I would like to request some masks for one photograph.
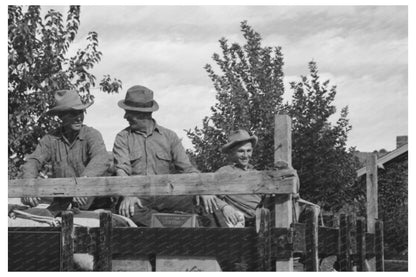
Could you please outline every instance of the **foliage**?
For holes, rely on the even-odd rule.
[[[244,20],[241,24],[241,30],[247,43],[242,46],[237,43],[229,44],[225,37],[219,40],[222,51],[222,57],[216,53],[212,57],[223,74],[216,74],[212,65],[207,64],[205,68],[217,92],[216,96],[217,102],[211,109],[212,115],[203,119],[203,127],[187,131],[188,136],[191,140],[196,150],[188,152],[201,171],[207,172],[214,171],[225,164],[225,158],[221,151],[221,146],[226,143],[227,136],[233,129],[242,128],[254,133],[260,138],[253,158],[253,162],[259,170],[273,166],[273,155],[269,155],[273,148],[273,129],[274,115],[282,109],[283,81],[283,74],[282,70],[283,60],[280,47],[261,47],[261,36],[256,32]]]
[[[225,164],[225,158],[220,151],[221,146],[225,144],[227,135],[235,128],[244,128],[260,137],[253,156],[253,165],[260,170],[272,168],[274,161],[274,116],[279,113],[288,113],[293,120],[293,150],[292,155],[294,168],[298,170],[301,182],[301,197],[337,209],[346,201],[352,201],[356,192],[354,184],[358,162],[354,157],[352,151],[346,149],[347,135],[351,128],[347,118],[348,108],[342,109],[340,118],[334,125],[330,123],[330,117],[337,112],[333,103],[336,93],[336,87],[328,88],[329,80],[321,84],[315,61],[309,64],[311,78],[301,77],[301,81],[292,83],[291,87],[294,91],[292,104],[283,103],[284,86],[283,81],[283,57],[280,47],[261,47],[261,35],[256,32],[244,20],[241,24],[241,30],[246,41],[242,47],[237,43],[229,44],[225,38],[219,40],[223,55],[216,54],[212,57],[221,73],[215,73],[213,66],[207,64],[205,68],[214,85],[217,102],[211,109],[212,115],[203,119],[202,128],[195,128],[187,133],[193,144],[195,150],[188,152],[201,171],[214,171]]]
[[[354,149],[346,149],[347,136],[351,128],[348,118],[348,107],[344,107],[341,111],[340,117],[334,125],[330,121],[330,117],[336,113],[336,109],[333,104],[336,94],[336,86],[329,87],[329,80],[321,82],[316,62],[309,62],[310,77],[302,76],[300,82],[291,82],[291,88],[294,92],[292,102],[289,108],[289,114],[292,119],[292,141],[293,149],[292,153],[293,165],[298,172],[301,182],[300,193],[302,197],[336,211],[347,203],[351,203],[360,193],[358,186],[354,185],[356,177],[356,170],[359,166],[359,160],[353,155]]]
[[[56,118],[42,115],[53,102],[53,92],[59,89],[75,89],[79,92],[83,101],[92,101],[94,97],[89,91],[96,86],[96,77],[89,72],[101,59],[102,54],[98,49],[98,34],[90,31],[86,39],[86,47],[77,51],[74,55],[69,57],[68,51],[77,34],[80,23],[80,6],[70,6],[65,22],[61,13],[50,9],[42,19],[40,6],[23,7],[10,5],[8,9],[8,116],[9,123],[8,130],[9,178],[15,178],[18,173],[18,169],[23,162],[24,155],[33,151],[39,138],[43,136],[47,130],[57,126],[58,122]],[[116,92],[121,88],[121,81],[117,79],[112,79],[107,74],[99,84],[101,89],[109,93]]]
[[[378,172],[379,208],[379,216],[384,224],[384,239],[386,247],[386,255],[391,255],[397,258],[399,254],[408,248],[408,157],[407,156],[400,159],[396,159],[395,161],[384,165],[384,169],[379,169]]]

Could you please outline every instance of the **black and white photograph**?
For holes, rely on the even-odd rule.
[[[80,5],[53,3],[39,5],[7,2],[8,42],[8,94],[7,99],[8,153],[8,191],[7,272],[84,271],[158,272],[268,272],[362,272],[412,272],[409,263],[408,149],[411,75],[410,66],[411,6],[409,1],[383,2],[369,1],[322,5],[277,3],[271,1],[213,2],[122,1],[109,4],[88,1]]]

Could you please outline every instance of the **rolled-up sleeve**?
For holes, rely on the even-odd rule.
[[[87,141],[88,145],[88,155],[90,159],[88,163],[81,176],[93,177],[98,176],[103,176],[105,172],[106,172],[110,165],[110,156],[107,151],[102,136],[100,132],[92,128],[91,127],[86,136]]]
[[[43,165],[51,159],[51,143],[49,137],[45,136],[39,142],[34,152],[28,156],[27,156],[25,164],[21,167],[22,173],[22,178],[27,179],[32,178],[36,178],[39,174],[39,172]]]
[[[171,153],[175,167],[179,172],[180,173],[199,173],[199,172],[191,163],[181,142],[181,141],[175,133],[171,133]]]
[[[117,135],[114,143],[113,150],[114,160],[114,164],[116,172],[120,170],[124,171],[127,175],[131,175],[132,173],[132,167],[130,161],[129,154],[129,150],[127,136],[122,132]]]

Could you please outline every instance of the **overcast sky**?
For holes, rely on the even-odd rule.
[[[207,63],[213,64],[211,57],[214,52],[220,52],[218,40],[224,36],[231,42],[244,43],[239,24],[245,19],[263,37],[263,46],[281,46],[284,57],[285,82],[300,80],[300,76],[308,73],[308,61],[316,60],[323,80],[329,79],[331,85],[337,85],[337,94],[335,102],[337,109],[336,120],[342,107],[349,105],[349,117],[353,128],[349,135],[348,146],[356,146],[361,152],[384,148],[390,150],[395,149],[396,135],[408,135],[408,11],[406,6],[110,6],[81,6],[81,26],[73,49],[83,47],[88,31],[96,31],[99,36],[99,47],[103,54],[102,61],[92,70],[99,80],[105,73],[123,80],[123,89],[119,94],[107,95],[97,90],[93,90],[96,100],[94,105],[88,109],[85,123],[96,128],[102,132],[107,148],[111,150],[116,134],[128,124],[123,118],[124,111],[117,106],[117,101],[123,99],[128,88],[134,85],[143,85],[153,90],[161,109],[153,114],[158,123],[175,131],[183,140],[185,148],[193,147],[183,130],[201,126],[202,118],[211,114],[210,108],[215,102],[215,91],[203,67]],[[285,99],[290,99],[291,91],[287,88]],[[66,13],[66,7],[57,8]]]

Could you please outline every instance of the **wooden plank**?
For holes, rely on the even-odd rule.
[[[374,234],[375,232],[375,222],[378,217],[378,187],[377,164],[377,157],[375,154],[371,154],[367,160],[366,167],[367,174],[366,175],[366,179],[367,193],[366,192],[367,199],[366,205],[367,214],[367,232]],[[368,259],[368,265],[370,271],[376,271],[376,264],[375,257]]]
[[[264,257],[260,260],[260,264],[257,266],[263,271],[271,271],[271,238],[270,211],[264,208],[256,209],[256,232],[258,233],[257,238],[257,252],[259,257]]]
[[[126,196],[161,195],[173,195],[228,194],[250,194],[255,193],[284,194],[293,193],[295,190],[296,180],[293,178],[294,170],[280,170],[278,171],[257,171],[225,173],[206,173],[136,176],[118,177],[120,176],[104,177],[71,178],[29,179],[19,179],[9,180],[9,187],[8,194],[9,198],[34,196],[43,197],[93,196],[118,196],[122,195]]]
[[[377,220],[375,224],[375,251],[376,257],[375,255],[376,261],[376,271],[384,271],[384,242],[383,227],[383,223],[381,220]]]
[[[375,234],[370,233],[366,233],[365,235],[366,239],[366,259],[368,260],[375,257]]]
[[[110,211],[104,211],[99,213],[100,219],[100,223],[98,241],[96,246],[97,250],[95,257],[94,264],[94,271],[111,271],[112,263],[112,217]]]
[[[349,226],[347,220],[347,218],[345,214],[341,214],[340,217],[340,248],[339,246],[340,252],[339,257],[340,271],[350,271],[350,237]]]
[[[302,254],[306,252],[306,245],[305,240],[306,242],[305,235],[306,225],[303,223],[293,223],[293,251],[296,253],[302,253]]]
[[[365,231],[365,222],[363,218],[358,218],[356,224],[356,230],[357,254],[357,271],[365,271],[366,269],[365,264],[366,256],[366,252]]]
[[[61,237],[62,248],[61,249],[61,271],[73,271],[74,269],[73,257],[74,253],[74,243],[73,234],[74,230],[73,225],[73,213],[69,211],[63,211],[62,214]]]
[[[292,139],[291,118],[287,115],[278,115],[275,117],[274,148],[275,146],[274,153],[274,162],[283,161],[291,165],[292,163]]]
[[[281,162],[288,163],[286,164],[291,168],[292,160],[291,123],[291,120],[289,116],[285,115],[275,115],[274,138],[274,161],[277,166]],[[287,194],[283,195],[276,195],[275,200],[274,216],[275,228],[290,228],[293,221],[293,209],[292,194]],[[293,271],[293,254],[288,259],[276,260],[276,271]],[[297,193],[299,188],[295,187],[291,193]],[[297,185],[296,181],[295,185]]]
[[[319,271],[318,247],[319,246],[318,241],[318,224],[319,208],[315,206],[311,206],[311,212],[306,222],[306,227],[305,234],[306,242],[305,265],[305,271]]]
[[[318,238],[319,248],[318,253],[323,256],[338,255],[338,249],[339,233],[339,229],[330,227],[319,227],[318,230]]]
[[[61,268],[61,227],[8,227],[8,272],[17,271],[59,271]]]
[[[113,255],[113,259],[125,259],[131,256],[147,256],[151,255],[164,256],[186,256],[215,257],[223,271],[260,271],[263,258],[258,256],[257,251],[257,234],[255,228],[148,228],[113,228],[112,245]]]

